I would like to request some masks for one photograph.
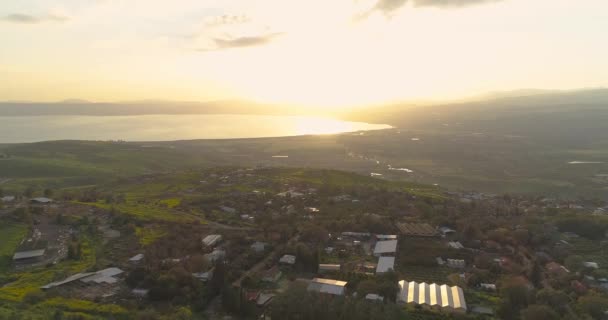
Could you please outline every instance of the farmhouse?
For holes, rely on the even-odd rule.
[[[456,286],[450,287],[446,285],[442,285],[422,283],[410,282],[403,280],[399,282],[400,291],[397,297],[397,302],[403,304],[410,304],[442,310],[462,312],[466,312],[467,307],[463,291],[460,287]]]
[[[258,253],[263,252],[265,249],[267,245],[266,243],[257,241],[251,245],[252,250]]]
[[[140,253],[130,258],[129,261],[130,262],[135,264],[141,262],[143,260],[144,256],[144,254]]]
[[[15,196],[5,196],[1,198],[0,199],[3,202],[11,202],[15,200]]]
[[[376,274],[380,274],[385,273],[391,270],[394,270],[395,257],[380,257],[376,269]]]
[[[428,237],[433,237],[438,236],[437,230],[428,224],[424,223],[420,224],[416,223],[397,223],[397,227],[402,234],[407,236]]]
[[[396,251],[397,245],[398,240],[389,240],[387,241],[380,241],[376,242],[376,243],[373,254],[378,257],[388,255],[394,255]]]
[[[224,258],[226,256],[226,252],[224,250],[216,249],[212,252],[205,255],[204,256],[205,258],[208,262],[213,263]]]
[[[322,293],[333,295],[337,295],[341,296],[344,295],[347,282],[335,280],[318,278],[314,278],[310,283],[308,287],[308,291],[312,291]]]
[[[222,240],[222,236],[221,235],[213,234],[214,235],[209,235],[202,239],[202,242],[203,246],[208,247],[213,247],[217,244]]]
[[[450,241],[452,242],[448,242],[448,246],[451,248],[459,250],[464,248],[464,247],[460,242],[456,241]]]

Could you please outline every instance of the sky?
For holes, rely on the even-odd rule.
[[[96,101],[157,100],[199,101],[229,99],[330,107],[339,107],[416,100],[443,100],[477,95],[487,92],[527,88],[544,89],[570,89],[608,86],[608,0],[238,0],[20,0],[0,2],[0,100],[51,101],[82,99]]]

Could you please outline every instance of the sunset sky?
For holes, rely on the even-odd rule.
[[[604,0],[210,0],[19,0],[0,2],[0,100],[52,101],[75,98],[97,101],[115,101],[153,99],[178,100],[243,99],[265,102],[336,106],[360,105],[404,100],[457,98],[493,91],[525,88],[566,89],[608,86],[608,1]]]

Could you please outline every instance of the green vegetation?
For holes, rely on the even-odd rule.
[[[26,236],[29,228],[25,224],[11,223],[4,223],[0,225],[0,234],[2,238],[2,241],[0,241],[0,273],[6,272],[12,261],[12,257],[17,247]]]
[[[166,235],[166,231],[162,228],[158,226],[148,226],[144,227],[136,227],[135,233],[139,240],[139,243],[143,246],[145,246],[153,243],[157,240],[161,238]]]

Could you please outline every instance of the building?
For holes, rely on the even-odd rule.
[[[456,241],[450,241],[449,243],[448,241],[448,246],[451,248],[459,250],[464,248],[464,247],[460,242]]]
[[[396,235],[376,235],[376,239],[379,241],[393,240],[397,240],[398,238],[398,236]]]
[[[583,262],[583,265],[585,268],[598,269],[599,267],[598,263],[594,262]]]
[[[130,262],[135,264],[141,262],[143,260],[144,256],[144,254],[140,253],[130,258],[129,261]]]
[[[253,250],[258,253],[263,252],[265,251],[267,244],[262,242],[257,241],[251,245],[252,250]]]
[[[221,235],[213,234],[211,235],[209,235],[202,239],[202,243],[204,247],[213,247],[223,240]]]
[[[15,196],[5,196],[1,198],[0,197],[0,201],[5,202],[11,202],[15,200]]]
[[[318,269],[320,273],[329,272],[333,272],[340,271],[341,266],[339,265],[341,264],[319,264]]]
[[[293,255],[285,255],[280,258],[279,263],[284,264],[290,265],[294,265],[296,261],[296,257]]]
[[[439,231],[444,237],[447,236],[453,235],[457,232],[456,231],[448,227],[441,227],[440,226]]]
[[[15,253],[13,256],[13,261],[16,263],[31,263],[39,261],[43,258],[46,251],[46,249],[38,249],[36,250],[20,251]]]
[[[481,283],[480,285],[480,289],[481,288],[488,291],[496,291],[497,289],[496,285],[494,284],[485,283]]]
[[[205,259],[211,263],[224,259],[226,252],[223,250],[218,249],[214,249],[213,252],[204,255]]]
[[[343,296],[345,292],[345,287],[348,282],[335,280],[318,278],[314,278],[310,283],[308,287],[308,291],[312,291],[325,294]]]
[[[270,293],[263,293],[261,294],[260,294],[256,302],[257,306],[260,307],[265,307],[272,302],[272,298],[273,299],[275,295]]]
[[[394,255],[396,252],[397,244],[398,240],[389,240],[387,241],[380,241],[376,242],[376,243],[373,254],[378,257],[388,255]]]
[[[385,273],[391,270],[394,270],[395,257],[380,257],[376,268],[376,274],[380,274]]]
[[[213,276],[213,269],[210,270],[206,272],[193,273],[192,276],[197,279],[201,281],[206,282],[210,280]]]
[[[366,295],[365,299],[371,301],[379,302],[383,302],[384,301],[384,297],[377,294],[370,293]]]
[[[35,198],[32,198],[30,201],[31,203],[36,204],[49,204],[53,202],[53,200],[49,198],[43,197],[39,197]]]
[[[447,259],[447,266],[451,268],[465,268],[466,265],[465,260],[455,259]]]
[[[467,312],[467,307],[463,291],[460,287],[455,286],[451,287],[445,285],[410,282],[403,280],[399,282],[400,290],[396,301],[401,304],[411,304],[413,305],[452,312]]]
[[[52,282],[40,288],[45,290],[73,283],[78,281],[80,284],[91,285],[111,285],[116,283],[120,280],[116,277],[124,272],[124,271],[118,268],[108,268],[95,272],[83,273],[79,273],[71,276],[61,281]]]

